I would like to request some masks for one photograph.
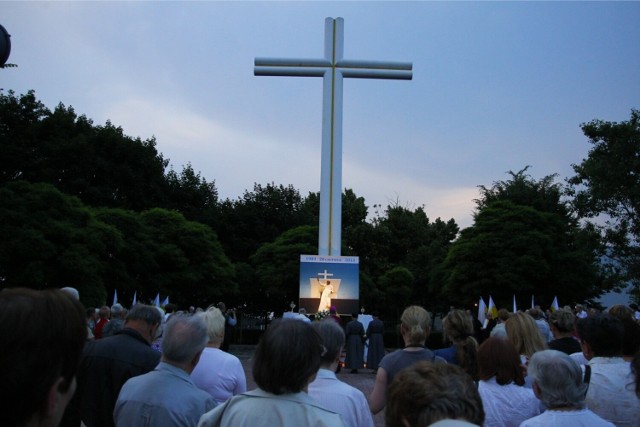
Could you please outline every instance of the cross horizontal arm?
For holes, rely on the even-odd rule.
[[[327,67],[298,67],[276,66],[256,66],[254,69],[254,76],[287,76],[310,77],[323,77],[325,72],[327,71]]]
[[[357,60],[350,60],[342,59],[336,62],[336,67],[343,68],[377,69],[392,70],[405,70],[412,71],[412,62],[397,62],[379,61]]]
[[[255,58],[254,63],[255,66],[275,66],[298,67],[331,67],[331,62],[326,59],[291,59],[269,58]]]
[[[343,77],[356,78],[385,79],[412,80],[412,71],[402,70],[370,69],[348,68],[344,68],[340,67],[339,69],[343,76]]]

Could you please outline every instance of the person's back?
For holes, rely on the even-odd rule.
[[[367,368],[376,371],[382,358],[385,356],[384,337],[384,324],[374,312],[373,319],[368,325],[366,333],[368,339],[367,364]]]
[[[254,390],[235,396],[202,416],[199,422],[198,427],[251,427],[292,426],[336,427],[346,426],[340,415],[321,406],[304,391],[317,373],[321,363],[321,355],[324,354],[322,340],[309,324],[293,319],[275,319],[261,337],[255,352],[252,371],[254,380],[259,387]]]
[[[590,379],[585,401],[588,408],[601,417],[617,426],[635,426],[640,422],[640,401],[635,394],[633,387],[634,381],[629,363],[622,358],[623,325],[621,320],[608,314],[597,314],[578,321],[577,325],[578,333],[583,343],[583,351],[589,359]]]
[[[117,397],[124,383],[131,378],[149,372],[156,367],[160,359],[160,353],[150,348],[150,343],[161,320],[160,314],[154,306],[136,305],[129,313],[125,327],[110,337],[88,342],[84,350],[78,377],[78,389],[71,405],[74,411],[80,411],[75,416],[79,416],[87,427],[104,426],[113,426],[113,411]],[[145,336],[140,332],[145,332],[149,336]]]
[[[172,427],[176,426],[195,427],[201,415],[216,406],[214,399],[207,393],[194,385],[190,377],[208,340],[206,324],[201,318],[194,316],[173,314],[165,326],[162,360],[153,371],[130,379],[123,386],[118,397],[113,414],[115,425],[119,427],[146,425],[157,427]]]
[[[347,325],[345,329],[346,339],[346,349],[347,353],[346,355],[345,366],[347,369],[351,369],[351,373],[357,373],[357,370],[362,368],[364,363],[364,352],[363,337],[365,333],[363,325],[357,320],[357,314],[352,314],[352,320]]]
[[[348,425],[352,427],[373,427],[373,421],[366,398],[361,391],[337,379],[335,372],[341,351],[345,342],[345,334],[341,327],[331,320],[327,319],[320,322],[315,322],[312,326],[320,336],[327,353],[321,356],[321,365],[314,381],[308,385],[308,394],[323,407],[340,414]]]

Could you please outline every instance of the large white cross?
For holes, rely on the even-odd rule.
[[[325,54],[323,59],[289,59],[255,58],[254,76],[280,76],[323,77],[323,111],[321,165],[321,177],[318,255],[340,256],[341,250],[342,155],[342,125],[343,77],[360,78],[391,79],[412,80],[412,63],[353,60],[343,59],[344,32],[344,18],[325,18]]]

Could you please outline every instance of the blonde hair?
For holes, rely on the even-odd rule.
[[[194,314],[203,319],[207,327],[207,331],[209,343],[218,344],[222,343],[224,337],[225,325],[226,320],[220,309],[214,306],[211,306],[205,311]]]
[[[474,380],[477,380],[477,374],[478,370],[477,363],[477,358],[478,344],[473,336],[474,330],[470,315],[466,311],[460,310],[453,310],[448,313],[443,322],[443,338],[452,342],[456,349],[456,354],[455,358],[458,365],[462,367]]]
[[[430,332],[431,317],[425,309],[419,306],[414,305],[405,309],[401,317],[401,323],[404,327],[405,332],[408,339],[408,345],[423,345]]]
[[[505,327],[508,339],[520,354],[529,358],[538,351],[547,349],[547,346],[543,339],[541,334],[533,318],[529,314],[519,312],[512,315],[505,323]]]

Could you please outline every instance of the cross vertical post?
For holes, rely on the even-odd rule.
[[[350,60],[343,59],[344,36],[344,18],[325,18],[324,59],[289,59],[255,58],[254,76],[278,76],[323,77],[323,104],[321,166],[321,177],[318,255],[331,256],[341,256],[342,175],[342,129],[343,77],[356,78],[394,79],[412,80],[412,64],[405,62],[393,62]]]

